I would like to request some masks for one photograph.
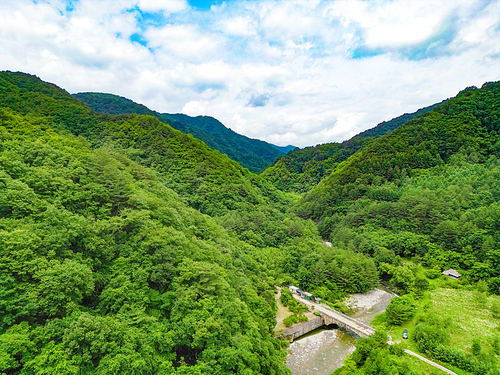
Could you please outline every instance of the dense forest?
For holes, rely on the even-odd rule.
[[[289,192],[304,193],[308,191],[317,184],[324,178],[330,175],[337,165],[359,150],[366,146],[372,138],[380,136],[392,131],[417,116],[421,115],[430,111],[441,103],[439,103],[420,109],[416,112],[403,114],[391,120],[382,122],[375,127],[362,132],[349,140],[339,143],[330,143],[313,146],[302,149],[297,148],[276,160],[274,164],[265,169],[261,174],[265,179],[275,185],[278,189]]]
[[[313,222],[301,219],[286,211],[293,199],[201,141],[174,129],[151,116],[98,114],[60,88],[27,74],[2,72],[0,76],[0,268],[0,371],[6,374],[119,374],[123,373],[152,374],[286,374],[284,343],[272,337],[275,320],[275,285],[292,282],[323,288],[319,291],[334,301],[345,292],[367,290],[377,283],[374,261],[361,254],[352,255],[363,260],[363,265],[351,260],[349,251],[326,251]],[[307,271],[309,256],[324,259],[325,271],[312,281]],[[359,282],[359,270],[366,274],[366,280]]]
[[[276,285],[295,284],[343,310],[342,301],[347,294],[367,291],[383,282],[399,294],[376,324],[388,331],[415,318],[412,345],[421,353],[472,374],[497,374],[500,345],[497,330],[469,354],[466,340],[457,348],[450,337],[461,333],[431,304],[454,288],[464,296],[471,295],[500,318],[500,306],[493,308],[500,293],[500,137],[500,83],[487,83],[481,88],[468,88],[455,97],[410,120],[384,135],[356,138],[359,147],[347,156],[345,148],[325,146],[325,153],[344,157],[333,162],[323,179],[310,180],[303,190],[273,185],[265,176],[257,175],[195,137],[185,134],[150,114],[101,114],[56,86],[24,73],[0,72],[0,374],[290,374],[285,364],[287,343],[274,338]],[[400,346],[388,346],[382,332],[358,342],[357,349],[337,374],[422,373],[412,369]],[[438,276],[446,268],[455,268],[464,276],[453,285]],[[321,239],[332,241],[332,248],[322,244]],[[302,196],[288,191],[308,191]]]
[[[376,261],[379,275],[405,297],[391,301],[384,316],[386,329],[411,322],[413,329],[412,346],[425,355],[466,373],[481,374],[497,374],[499,366],[498,330],[486,322],[485,316],[493,316],[493,322],[498,319],[498,302],[487,295],[500,295],[499,230],[500,169],[499,128],[500,83],[487,83],[480,89],[470,87],[426,114],[417,117],[390,133],[375,139],[364,148],[336,167],[333,173],[308,192],[296,208],[298,215],[316,220],[322,237],[332,240],[337,246],[370,256]],[[455,268],[462,275],[460,282],[444,285],[462,291],[456,297],[471,295],[456,306],[467,317],[476,307],[482,311],[481,319],[485,324],[468,342],[457,345],[465,330],[452,322],[450,312],[439,315],[432,308],[443,296],[423,303],[419,301],[428,285],[447,268]],[[359,343],[357,350],[338,374],[390,373],[396,369],[401,373],[415,373],[396,348],[388,347],[383,339],[372,338]],[[424,311],[412,321],[417,305]],[[439,285],[429,295],[440,295]]]
[[[379,248],[405,257],[422,256],[428,265],[439,267],[448,266],[462,268],[472,282],[482,279],[488,282],[493,292],[498,293],[499,270],[497,264],[497,250],[500,246],[497,211],[500,197],[498,187],[499,127],[500,83],[487,83],[482,89],[470,88],[426,114],[416,118],[383,137],[376,138],[372,143],[340,165],[332,174],[309,192],[296,210],[303,217],[312,217],[317,221],[323,237],[343,241],[345,245],[365,254],[374,254]]]
[[[289,151],[289,148],[278,147],[257,139],[252,139],[239,134],[226,127],[215,118],[208,116],[201,116],[193,117],[182,114],[159,113],[128,99],[116,95],[100,93],[93,93],[87,92],[72,95],[87,104],[97,112],[119,115],[120,114],[144,114],[156,117],[161,121],[186,134],[190,134],[203,141],[211,148],[225,154],[253,172],[258,172],[262,170],[280,156]]]

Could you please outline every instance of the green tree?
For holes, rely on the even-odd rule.
[[[386,309],[386,320],[389,324],[394,325],[401,325],[410,319],[415,313],[415,303],[413,297],[410,295],[405,295],[401,297],[396,297],[392,299]]]

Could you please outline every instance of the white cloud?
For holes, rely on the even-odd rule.
[[[216,34],[200,33],[195,25],[168,25],[161,28],[156,28],[152,27],[147,30],[144,35],[148,41],[148,46],[160,50],[156,53],[161,56],[175,57],[182,59],[193,59],[203,61],[210,57],[218,49],[222,42]]]
[[[182,0],[163,1],[143,0],[79,0],[72,11],[66,11],[66,3],[61,0],[35,3],[28,0],[0,2],[0,69],[19,70],[37,75],[70,91],[103,91],[125,96],[161,112],[184,112],[190,115],[212,115],[227,126],[250,137],[263,139],[281,145],[292,144],[300,146],[344,140],[380,122],[452,96],[465,87],[500,79],[500,1],[487,2],[467,0],[320,1],[312,0],[226,2],[210,11],[198,12]],[[432,57],[410,60],[398,54],[398,48],[415,45],[428,40],[449,25],[452,32],[447,45],[434,47],[441,51]],[[360,47],[381,48],[390,52],[369,58],[351,59],[352,51]],[[158,13],[163,26],[157,27],[142,21],[136,5],[144,12]],[[130,40],[131,35],[139,35],[147,46]]]
[[[171,13],[180,12],[188,7],[187,1],[183,0],[139,0],[138,5],[141,10],[147,12],[154,12],[165,11]]]
[[[268,7],[264,5],[260,13],[261,19],[261,28],[272,38],[286,39],[293,38],[301,38],[313,35],[318,32],[318,27],[322,24],[321,19],[314,18],[314,12],[311,12],[310,6],[302,7],[293,2],[279,2]]]
[[[251,17],[243,17],[239,16],[241,17],[236,17],[227,19],[220,22],[221,24],[221,29],[225,32],[230,35],[241,36],[246,36],[255,35],[256,33],[255,24],[254,26]]]
[[[432,36],[440,27],[451,8],[443,6],[444,0],[419,2],[407,0],[403,1],[388,2],[383,4],[360,1],[354,1],[334,2],[329,9],[329,17],[337,18],[345,25],[355,24],[360,27],[367,45],[373,48],[384,46],[400,46],[406,44],[413,44],[421,42]]]

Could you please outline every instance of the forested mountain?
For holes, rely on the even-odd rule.
[[[464,276],[452,286],[471,292],[500,294],[500,83],[487,83],[480,89],[470,87],[426,114],[420,115],[381,137],[357,138],[363,147],[346,159],[299,201],[297,195],[284,193],[203,142],[172,128],[151,115],[98,113],[56,86],[24,73],[0,72],[0,374],[290,374],[285,365],[286,344],[272,337],[275,320],[275,285],[296,284],[335,307],[342,308],[341,299],[348,293],[367,292],[382,279],[404,296],[388,306],[387,324],[400,324],[415,312],[415,301],[424,295],[429,279],[438,277],[444,269],[455,268]],[[452,347],[444,318],[433,316],[432,301],[423,303],[421,319],[414,323],[417,350],[474,374],[498,374],[500,339],[495,328],[472,358],[463,348]],[[358,350],[339,373],[410,373],[407,361],[385,347],[386,338],[381,335],[360,343]],[[320,235],[334,244],[329,248],[320,242]]]
[[[419,116],[431,111],[436,107],[447,101],[443,100],[442,102],[431,105],[420,109],[412,113],[406,113],[391,120],[382,122],[373,128],[364,131],[352,138],[360,138],[375,137],[383,135],[398,128],[400,126],[414,118],[414,117]]]
[[[499,257],[500,239],[498,235],[500,194],[498,183],[500,175],[500,136],[500,83],[487,83],[481,89],[469,88],[433,110],[406,123],[391,133],[375,139],[363,149],[338,166],[332,174],[309,192],[300,203],[297,210],[300,216],[311,218],[318,222],[322,236],[367,254],[381,253],[423,257],[430,266],[443,267],[447,266],[461,269],[473,281],[484,279],[495,293],[499,293],[500,277]]]
[[[284,147],[280,146],[272,145],[276,148],[286,154],[287,153],[293,150],[298,147],[292,145],[282,146]]]
[[[272,300],[270,287],[256,280],[256,272],[237,260],[243,250],[214,220],[184,205],[176,194],[161,183],[154,173],[107,147],[91,150],[83,139],[55,134],[43,117],[23,116],[2,108],[0,115],[2,126],[1,138],[0,203],[0,317],[0,369],[9,373],[33,374],[38,373],[63,374],[97,373],[104,374],[171,374],[176,368],[192,365],[187,373],[226,373],[235,368],[267,373],[284,373],[279,344],[270,338],[269,331],[274,324],[273,307],[264,299]]]
[[[414,118],[387,134],[373,139],[362,149],[337,166],[333,173],[308,192],[295,208],[300,217],[315,219],[322,237],[332,242],[334,247],[369,256],[375,261],[380,278],[395,289],[402,297],[393,299],[380,319],[381,331],[375,337],[358,342],[356,351],[335,374],[422,373],[410,364],[402,349],[407,346],[462,373],[481,374],[498,374],[500,366],[500,339],[497,328],[500,317],[498,300],[488,295],[500,294],[500,82],[484,84],[480,89],[471,87],[425,114]],[[387,336],[381,332],[396,331],[402,325],[411,329],[409,342],[401,347],[387,347]],[[457,319],[454,310],[460,310],[465,320],[476,322],[481,319],[473,332]],[[440,272],[452,268],[462,275],[459,280],[445,280]],[[440,309],[440,299],[455,292],[455,299],[448,298],[448,305]],[[467,318],[474,310],[478,310],[474,318]],[[397,336],[401,337],[401,327]]]
[[[272,337],[275,320],[275,284],[298,283],[333,303],[347,292],[365,291],[377,284],[377,273],[374,262],[365,255],[339,249],[330,249],[321,244],[314,224],[284,212],[292,202],[268,183],[197,139],[179,132],[151,116],[98,114],[60,88],[23,73],[0,72],[0,372],[10,374],[287,374],[283,343]],[[311,274],[310,264],[319,260],[322,266]]]
[[[160,113],[153,111],[142,105],[125,98],[116,95],[100,93],[80,93],[72,95],[87,104],[96,111],[111,114],[130,114],[134,113],[151,115],[156,117],[161,121],[186,134],[191,134],[195,137],[205,142],[208,146],[225,154],[245,167],[254,172],[260,171],[273,162],[278,157],[287,152],[278,147],[257,139],[252,139],[234,132],[226,127],[216,119],[208,116],[201,116],[193,117],[182,114],[176,114]]]
[[[428,112],[441,103],[439,103],[418,110],[412,113],[406,113],[389,121],[384,121],[373,128],[365,131],[348,140],[341,143],[330,143],[298,149],[298,148],[279,158],[275,163],[264,170],[261,175],[268,181],[272,183],[281,190],[289,192],[303,193],[308,191],[320,182],[325,177],[330,175],[337,165],[368,144],[370,138],[380,136],[396,129],[401,125],[415,117]]]

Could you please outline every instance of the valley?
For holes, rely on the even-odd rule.
[[[398,295],[363,318],[378,330],[372,337],[358,340],[341,339],[345,361],[335,359],[334,374],[433,374],[437,371],[404,354],[404,348],[423,354],[460,374],[499,374],[500,264],[500,83],[492,82],[462,90],[456,97],[380,126],[372,132],[345,142],[291,150],[287,155],[245,168],[227,152],[214,150],[209,141],[197,138],[194,129],[183,134],[180,123],[205,130],[215,119],[166,116],[119,97],[90,95],[111,113],[98,112],[68,92],[31,74],[0,71],[0,374],[24,374],[300,374],[296,360],[286,359],[289,349],[299,358],[294,345],[274,337],[277,310],[276,286],[295,285],[321,299],[322,303],[344,313],[361,314],[363,303],[358,300],[358,313],[346,298],[371,292],[382,283]],[[310,336],[298,341],[313,349],[315,340],[335,346],[335,333],[326,330],[326,338]],[[292,320],[304,319],[302,309],[285,298]],[[399,338],[406,327],[409,339],[387,347],[388,335]],[[456,280],[441,274],[452,267],[462,275]]]

